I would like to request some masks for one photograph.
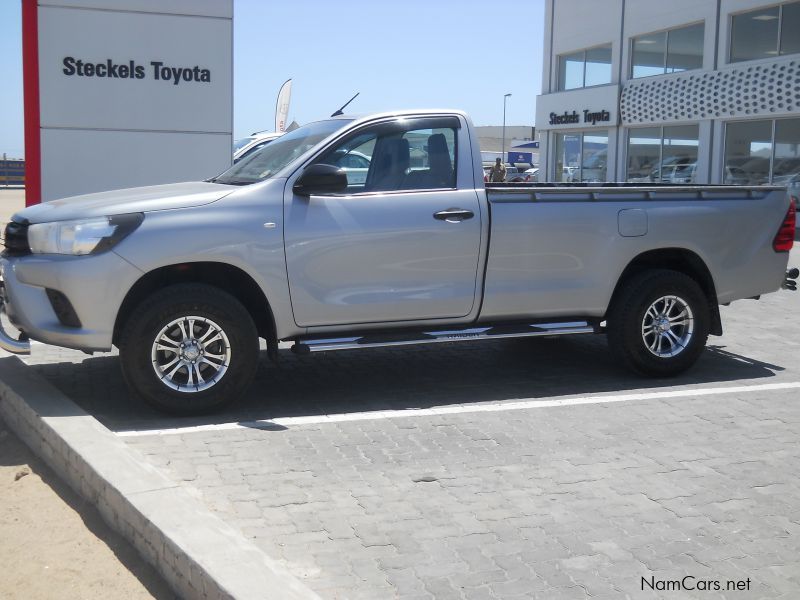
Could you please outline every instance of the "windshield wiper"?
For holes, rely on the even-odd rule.
[[[221,180],[218,178],[214,178],[216,179],[208,180],[213,183],[217,183],[226,185],[243,186],[252,184],[257,182],[252,180]]]

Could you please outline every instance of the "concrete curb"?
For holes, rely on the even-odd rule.
[[[127,445],[16,357],[0,359],[0,414],[20,438],[78,493],[97,507],[106,522],[131,542],[144,558],[154,566],[181,597],[206,599],[227,598],[242,600],[273,598],[292,600],[320,600],[318,596],[233,528],[214,515],[184,488],[153,466],[137,451]]]

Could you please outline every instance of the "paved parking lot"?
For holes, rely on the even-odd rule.
[[[784,292],[723,308],[724,337],[710,339],[711,348],[691,372],[675,380],[647,380],[632,376],[613,364],[602,337],[500,341],[333,353],[301,358],[282,350],[279,366],[263,360],[255,385],[243,404],[219,416],[188,420],[165,419],[128,396],[114,355],[93,356],[38,346],[26,362],[183,485],[194,490],[212,510],[231,523],[325,598],[784,598],[797,598],[800,591],[800,338],[800,295]]]

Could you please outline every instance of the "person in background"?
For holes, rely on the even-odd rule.
[[[501,163],[501,158],[497,158],[495,164],[492,168],[489,174],[489,182],[504,182],[506,177],[506,171],[505,166]]]

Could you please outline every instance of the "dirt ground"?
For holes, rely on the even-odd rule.
[[[60,480],[0,421],[0,563],[3,575],[0,579],[0,597],[4,600],[74,600],[106,598],[146,599],[155,598],[162,600],[175,597],[161,578],[122,537],[110,530],[94,507],[86,503]],[[0,227],[4,227],[11,215],[24,207],[24,190],[0,188]]]
[[[53,474],[0,420],[0,563],[3,575],[0,579],[0,598],[26,600],[92,600],[103,598],[147,599],[152,598],[162,600],[176,598],[154,569],[144,562],[126,541],[107,527],[94,507],[85,503]]]

